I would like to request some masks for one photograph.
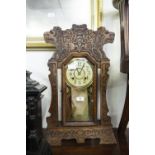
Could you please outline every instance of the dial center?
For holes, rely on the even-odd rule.
[[[76,70],[74,72],[74,77],[77,79],[83,79],[85,77],[85,73],[84,70],[83,70],[79,72],[80,71]]]

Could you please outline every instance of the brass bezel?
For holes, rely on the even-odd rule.
[[[92,77],[92,78],[90,82],[86,85],[84,86],[77,86],[73,85],[68,81],[66,73],[67,73],[67,68],[65,68],[65,80],[68,86],[69,86],[75,89],[80,90],[88,88],[93,82],[93,74]],[[74,58],[70,60],[70,64],[71,63],[77,59],[77,60],[81,58],[83,58],[85,57],[81,57],[77,58]],[[85,58],[87,60],[87,63],[91,66],[93,65]],[[91,67],[92,70],[92,75],[93,73],[93,69]]]

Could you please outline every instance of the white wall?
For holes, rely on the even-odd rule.
[[[104,14],[103,21],[102,25],[103,25],[109,30],[115,33],[115,38],[113,44],[107,44],[104,46],[104,50],[106,54],[110,59],[111,64],[110,66],[109,73],[110,75],[107,88],[107,99],[109,110],[110,115],[112,119],[112,123],[114,127],[118,127],[122,113],[123,108],[125,99],[126,91],[127,83],[126,85],[127,79],[127,75],[122,73],[120,73],[120,56],[121,52],[120,39],[120,24],[119,13],[112,5],[112,0],[104,0],[103,6]]]
[[[126,91],[126,86],[127,76],[124,74],[120,73],[120,27],[118,11],[112,7],[112,2],[108,0],[104,1],[103,5],[104,15],[103,25],[109,30],[115,33],[115,39],[113,44],[108,44],[104,46],[104,51],[105,49],[106,54],[110,59],[111,60],[111,64],[109,72],[110,76],[108,83],[107,90],[107,101],[109,109],[109,113],[112,119],[113,128],[114,127],[118,127],[119,123],[122,113],[122,109],[123,109]],[[45,128],[47,125],[46,120],[47,115],[48,117],[48,111],[50,104],[50,98],[51,94],[50,85],[48,78],[49,73],[47,64],[48,60],[52,57],[53,53],[53,52],[49,51],[49,52],[45,51],[39,52],[41,51],[35,52],[37,51],[33,52],[27,52],[27,70],[33,72],[32,76],[32,79],[39,81],[40,83],[45,85],[48,87],[43,94],[44,94],[44,96],[42,104],[42,109],[43,127]]]

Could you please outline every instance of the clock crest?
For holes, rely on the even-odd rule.
[[[106,56],[103,50],[103,45],[107,43],[112,43],[114,38],[114,33],[108,31],[103,27],[98,28],[97,31],[89,30],[86,25],[73,25],[71,29],[63,30],[59,27],[54,27],[53,30],[44,33],[44,38],[47,43],[56,44],[56,51],[53,57],[49,60],[48,64],[50,72],[49,79],[51,83],[52,94],[51,99],[51,105],[49,111],[51,114],[51,116],[47,118],[48,125],[47,134],[46,134],[48,141],[51,145],[61,145],[61,139],[76,139],[77,143],[82,143],[88,138],[100,138],[100,144],[113,144],[117,142],[114,136],[110,119],[107,115],[108,111],[106,99],[106,87],[108,76],[109,60]]]

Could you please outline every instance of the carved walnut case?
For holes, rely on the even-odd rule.
[[[48,124],[48,128],[46,134],[48,141],[51,145],[60,145],[62,139],[76,139],[77,142],[80,143],[84,142],[86,138],[100,138],[100,144],[112,144],[117,143],[113,133],[112,128],[111,121],[109,116],[107,116],[108,111],[106,99],[106,87],[108,78],[109,60],[106,56],[103,50],[103,45],[107,43],[112,43],[114,39],[114,33],[107,31],[104,27],[100,27],[95,31],[88,29],[86,25],[73,25],[71,29],[63,30],[59,27],[54,27],[53,30],[44,33],[44,38],[47,43],[55,44],[56,48],[56,51],[53,56],[48,62],[49,69],[51,73],[49,76],[49,79],[51,83],[52,94],[51,95],[51,103],[49,111],[51,115],[47,120]],[[94,66],[93,71],[92,94],[93,94],[92,98],[93,102],[92,111],[92,120],[84,122],[73,122],[66,123],[66,118],[69,113],[69,108],[66,106],[68,101],[66,100],[67,96],[66,89],[67,91],[67,87],[64,81],[65,76],[65,72],[64,67],[72,58],[78,58],[83,57],[88,59]],[[62,79],[62,88],[61,92],[62,94],[62,99],[61,103],[62,107],[62,110],[58,108],[58,101],[60,96],[58,94],[58,69],[61,69]],[[97,116],[98,111],[97,110],[97,106],[100,106],[99,119]],[[61,119],[58,118],[58,110],[61,114]],[[97,99],[100,98],[100,101]]]

